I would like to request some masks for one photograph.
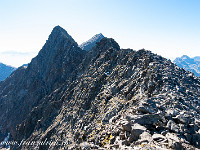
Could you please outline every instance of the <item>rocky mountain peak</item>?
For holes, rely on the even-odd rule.
[[[97,34],[96,35],[91,38],[93,39],[104,38],[103,34],[101,33]]]
[[[32,109],[34,107],[41,102],[44,97],[49,94],[54,90],[59,87],[59,85],[67,81],[67,80],[71,81],[78,75],[74,72],[74,68],[79,65],[85,55],[85,51],[81,50],[73,39],[64,29],[57,25],[52,31],[48,39],[43,47],[35,58],[33,58],[27,68],[22,67],[18,69],[6,80],[0,84],[0,126],[3,126],[5,128],[12,128],[11,133],[14,137],[15,133],[15,126],[26,117],[26,116]],[[11,118],[7,121],[6,118]]]
[[[101,33],[94,35],[92,38],[78,46],[82,49],[88,51],[93,47],[94,47],[96,43],[100,41],[100,40],[104,38],[103,34]]]
[[[0,125],[4,130],[0,130],[0,140],[7,135],[6,131],[9,131],[13,141],[20,141],[24,140],[29,143],[36,141],[40,143],[47,141],[56,141],[63,144],[23,145],[16,145],[10,149],[153,149],[189,149],[200,148],[200,95],[199,91],[200,87],[200,79],[189,72],[185,71],[166,59],[143,49],[138,51],[130,49],[121,49],[115,40],[108,38],[104,38],[97,42],[87,51],[81,49],[60,27],[56,27],[53,31],[45,45],[40,52],[37,57],[33,59],[26,69],[22,67],[13,73],[11,77],[0,84]]]
[[[46,77],[48,73],[50,73],[51,72],[53,68],[56,70],[58,70],[62,68],[62,63],[63,63],[70,60],[71,57],[74,56],[73,57],[80,52],[82,53],[80,48],[79,48],[77,43],[74,40],[67,32],[66,30],[59,26],[55,26],[57,27],[54,27],[48,39],[43,47],[40,51],[38,55],[33,59],[29,66],[34,70],[39,73],[42,75],[40,76]],[[53,66],[57,66],[57,67],[53,67]]]
[[[118,50],[120,50],[120,46],[119,45],[114,39],[110,38],[103,38],[103,39],[96,43],[96,47],[100,49],[105,49],[114,48]]]
[[[51,39],[55,40],[57,38],[64,38],[69,40],[73,40],[71,41],[75,42],[73,38],[69,35],[67,31],[58,25],[59,26],[54,27],[49,37],[49,41]]]
[[[190,57],[186,55],[184,55],[180,58],[182,59],[186,59],[184,60],[190,59]]]
[[[49,36],[49,37],[45,44],[41,50],[38,55],[43,55],[41,56],[46,55],[43,57],[48,57],[48,54],[51,55],[50,53],[56,53],[57,47],[61,47],[60,46],[64,48],[69,44],[72,44],[74,46],[78,46],[78,45],[74,40],[67,32],[66,30],[59,26],[55,26],[57,27],[54,27],[50,35]]]

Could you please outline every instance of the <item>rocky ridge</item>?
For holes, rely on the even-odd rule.
[[[13,139],[19,141],[23,139],[28,142],[57,141],[57,144],[45,145],[30,145],[12,146],[11,149],[196,149],[200,148],[200,96],[199,92],[200,88],[200,79],[190,72],[178,67],[170,61],[149,51],[143,49],[138,51],[130,49],[120,49],[119,45],[112,39],[108,38],[104,38],[87,52],[79,49],[73,39],[66,42],[62,40],[60,31],[51,43],[54,43],[44,51],[39,53],[38,58],[33,60],[26,69],[17,70],[14,74],[23,73],[23,77],[28,75],[27,70],[31,71],[33,65],[35,69],[45,84],[44,89],[48,91],[38,99],[38,103],[32,106],[25,117],[16,123],[15,121],[11,122],[16,124],[18,128],[10,127],[8,130],[14,129],[11,133]],[[9,89],[17,93],[13,86],[18,81],[18,90],[20,83],[26,79],[16,79],[19,75],[8,78],[4,83],[13,83],[5,90],[6,85],[0,84],[1,103],[5,101],[15,102],[14,97],[5,99],[3,95],[12,95],[12,93],[8,93]],[[57,73],[57,70],[50,71],[43,71],[47,68],[52,68],[51,65],[56,65],[56,69],[60,68],[65,69]],[[55,63],[52,58],[55,52],[57,58],[61,55],[64,59]],[[75,62],[73,69],[69,69],[72,62]],[[34,90],[30,89],[27,93],[32,94]],[[6,114],[2,111],[1,120],[3,118]],[[65,59],[71,51],[70,59]],[[81,58],[75,61],[79,53]],[[64,78],[54,80],[59,76]],[[47,61],[46,65],[40,61]],[[64,30],[57,26],[58,30]],[[62,65],[64,62],[70,65]],[[35,85],[39,89],[41,85]],[[52,49],[55,43],[57,46]],[[63,51],[56,51],[63,48]],[[72,41],[73,46],[69,46]],[[44,45],[48,45],[49,41]],[[51,34],[50,37],[55,36]]]

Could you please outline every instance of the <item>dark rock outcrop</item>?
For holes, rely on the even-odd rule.
[[[58,88],[62,84],[66,84],[73,81],[77,74],[72,71],[81,61],[85,55],[85,51],[81,50],[76,43],[72,38],[65,30],[58,26],[53,29],[46,43],[36,57],[32,59],[31,63],[29,64],[27,68],[25,67],[18,68],[11,76],[4,81],[0,83],[0,123],[2,127],[10,131],[12,136],[15,136],[16,125],[23,121],[31,111],[35,107],[42,103],[42,99],[46,96],[51,93]]]

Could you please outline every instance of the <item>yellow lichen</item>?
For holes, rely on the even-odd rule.
[[[109,144],[110,139],[112,138],[112,133],[110,136],[106,136],[104,140],[101,142],[103,148],[105,146],[103,145]]]
[[[110,136],[106,136],[105,139],[100,143],[102,143],[102,147],[107,144],[108,144],[111,138],[112,138],[112,133]]]
[[[143,147],[147,144],[143,144],[142,142],[141,147]]]

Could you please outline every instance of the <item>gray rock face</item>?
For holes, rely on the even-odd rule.
[[[47,42],[36,58],[34,58],[27,68],[19,68],[13,73],[11,77],[0,83],[0,122],[3,128],[10,132],[13,140],[21,141],[23,139],[29,142],[34,141],[41,142],[47,140],[66,144],[52,145],[40,145],[36,147],[33,145],[27,145],[11,147],[11,149],[192,149],[199,148],[200,118],[200,79],[189,72],[185,71],[166,59],[143,49],[138,51],[127,49],[120,49],[119,45],[112,39],[104,38],[87,52],[79,48],[76,43],[66,31],[60,27],[55,27]],[[1,130],[3,135],[4,130]]]
[[[53,29],[46,43],[38,54],[27,67],[21,67],[16,70],[9,78],[0,83],[0,125],[4,128],[12,128],[11,132],[12,136],[15,136],[16,125],[25,119],[32,109],[37,106],[41,103],[43,103],[43,98],[58,88],[61,84],[73,81],[77,74],[73,71],[75,67],[80,63],[84,56],[85,52],[78,47],[78,45],[72,38],[65,30],[58,26]],[[33,129],[30,126],[29,130]]]
[[[96,43],[100,41],[100,40],[104,38],[104,36],[100,33],[101,34],[97,34],[87,41],[83,43],[80,45],[78,46],[82,49],[88,51],[93,47],[94,47]]]
[[[186,70],[193,72],[195,75],[200,77],[200,57],[198,56],[197,56],[193,58],[188,57],[190,56],[184,55],[183,56],[179,58],[178,56],[174,61],[174,63],[180,67],[185,69]]]
[[[159,115],[156,115],[147,114],[143,115],[132,115],[128,116],[130,115],[127,116],[127,120],[131,120],[131,122],[136,123],[138,123],[142,125],[151,125],[157,123],[159,118]]]
[[[0,63],[0,81],[2,81],[6,79],[6,78],[10,76],[10,75],[16,68],[9,66],[6,65],[2,63]]]

